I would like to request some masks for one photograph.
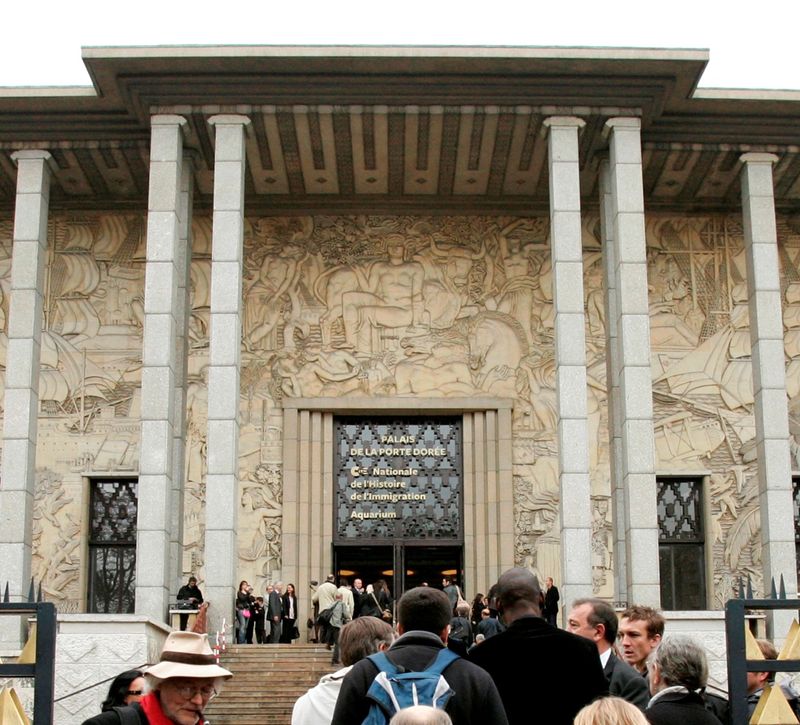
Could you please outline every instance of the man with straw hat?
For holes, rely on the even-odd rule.
[[[147,682],[147,693],[141,701],[133,705],[108,711],[85,721],[82,725],[124,725],[135,723],[149,725],[202,725],[205,721],[203,712],[209,701],[219,693],[223,681],[232,677],[232,673],[216,664],[216,659],[209,645],[207,634],[178,631],[170,634],[167,638],[158,663],[148,668],[145,674]]]

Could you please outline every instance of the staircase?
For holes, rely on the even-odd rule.
[[[322,675],[337,670],[342,666],[330,666],[331,653],[324,645],[306,644],[255,645],[230,645],[220,659],[220,664],[233,673],[234,677],[226,682],[221,694],[210,702],[206,710],[206,715],[212,725],[290,725],[292,709],[296,699],[317,683]]]

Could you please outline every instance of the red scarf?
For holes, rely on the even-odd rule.
[[[151,692],[142,699],[139,704],[146,716],[150,725],[174,725],[174,723],[165,716],[161,707],[157,692]]]

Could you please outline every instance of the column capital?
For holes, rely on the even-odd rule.
[[[780,160],[778,156],[772,153],[762,152],[748,152],[743,154],[739,157],[739,161],[744,164],[758,163],[765,164],[773,164]]]
[[[187,121],[185,117],[177,114],[153,114],[151,117],[151,126],[156,126],[177,125],[183,127],[187,125]]]
[[[239,125],[246,126],[252,122],[249,117],[241,114],[216,114],[207,119],[208,124],[212,126],[223,125]]]
[[[20,161],[39,160],[43,160],[53,171],[57,170],[54,159],[49,151],[45,149],[21,149],[10,154],[10,158],[19,166]]]
[[[581,128],[585,126],[586,124],[585,120],[577,116],[567,115],[547,115],[542,123],[546,126],[554,126],[558,125],[563,126],[576,126]]]
[[[572,127],[577,128],[579,132],[586,124],[584,119],[574,116],[561,116],[555,115],[553,116],[549,116],[543,119],[541,133],[544,138],[551,127]]]
[[[640,130],[641,126],[641,120],[639,117],[629,116],[624,117],[612,117],[607,119],[604,125],[603,136],[605,139],[613,129],[620,128],[626,128]]]

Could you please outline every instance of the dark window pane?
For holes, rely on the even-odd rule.
[[[664,478],[657,481],[658,502],[660,579],[662,608],[670,610],[697,610],[706,608],[704,543],[701,483],[699,479]]]
[[[89,581],[88,593],[89,611],[103,613],[133,613],[135,602],[135,584],[137,495],[138,481],[129,479],[92,480],[90,500]]]

